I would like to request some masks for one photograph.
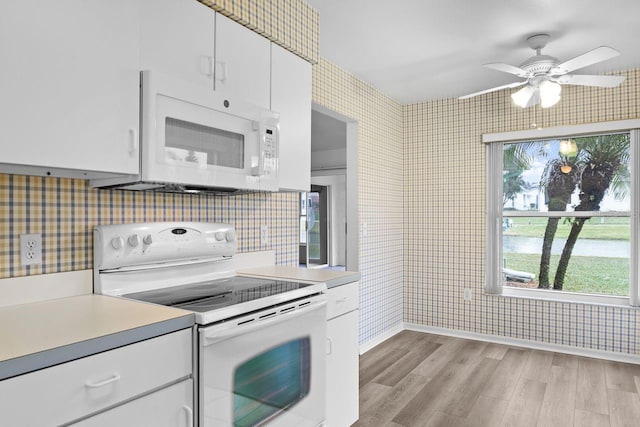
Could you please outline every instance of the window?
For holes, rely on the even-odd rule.
[[[638,305],[637,259],[632,254],[637,253],[637,193],[637,130],[619,129],[619,124],[629,125],[629,121],[595,125],[594,132],[585,132],[584,127],[548,129],[542,134],[538,131],[490,135],[487,148],[487,203],[488,207],[487,230],[487,292],[498,294],[608,303]]]

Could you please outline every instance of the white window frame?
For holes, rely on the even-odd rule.
[[[640,184],[640,119],[627,120],[578,125],[566,126],[510,132],[483,134],[482,140],[486,145],[486,264],[485,290],[489,294],[506,296],[613,305],[640,306],[639,255],[640,244],[639,240]],[[630,219],[630,282],[629,297],[601,295],[542,289],[527,289],[502,286],[502,222],[503,202],[502,198],[503,186],[503,144],[536,140],[555,139],[566,137],[577,137],[618,132],[629,132],[631,145],[630,165],[632,169]],[[558,212],[561,217],[594,216],[593,213],[565,212]],[[538,215],[527,212],[525,216],[541,216],[548,217],[556,214],[545,213]],[[607,216],[607,212],[601,212],[596,216]]]

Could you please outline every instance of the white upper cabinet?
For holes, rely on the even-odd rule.
[[[48,171],[54,175],[84,177],[92,176],[107,176],[111,173],[130,174],[138,172],[139,80],[139,50],[138,41],[139,11],[137,3],[129,0],[81,0],[35,1],[10,0],[3,2],[0,17],[0,51],[3,57],[0,72],[0,114],[2,125],[0,172],[14,172],[46,175]]]
[[[271,110],[280,113],[280,141],[279,150],[280,160],[279,171],[280,189],[287,190],[310,191],[311,149],[311,103],[312,69],[311,64],[294,54],[277,45],[272,44],[272,64],[271,75],[272,79]]]
[[[140,0],[141,6],[140,49],[142,70],[154,70],[185,81],[213,89],[214,40],[215,30],[215,12],[210,8],[194,0]]]
[[[243,103],[247,102],[265,109],[269,109],[270,103],[270,41],[256,33],[217,12],[216,17],[215,50],[215,90],[231,102],[240,99]]]

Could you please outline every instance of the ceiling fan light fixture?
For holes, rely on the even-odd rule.
[[[547,108],[552,106],[558,103],[560,99],[561,88],[560,84],[547,80],[545,80],[539,84],[540,103],[542,108]]]
[[[527,107],[528,104],[535,92],[535,89],[529,85],[527,85],[521,89],[511,95],[513,102],[517,105],[523,108]]]

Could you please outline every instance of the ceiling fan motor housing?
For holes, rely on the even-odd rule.
[[[545,55],[537,55],[528,59],[520,65],[520,69],[521,68],[528,72],[533,76],[542,74],[546,74],[554,67],[559,64],[557,58],[551,56]]]
[[[560,62],[556,58],[551,56],[541,54],[541,50],[546,46],[551,35],[544,33],[533,35],[527,38],[527,42],[530,48],[536,51],[536,55],[528,59],[521,64],[520,67],[531,74],[532,77],[537,75],[546,74]]]

